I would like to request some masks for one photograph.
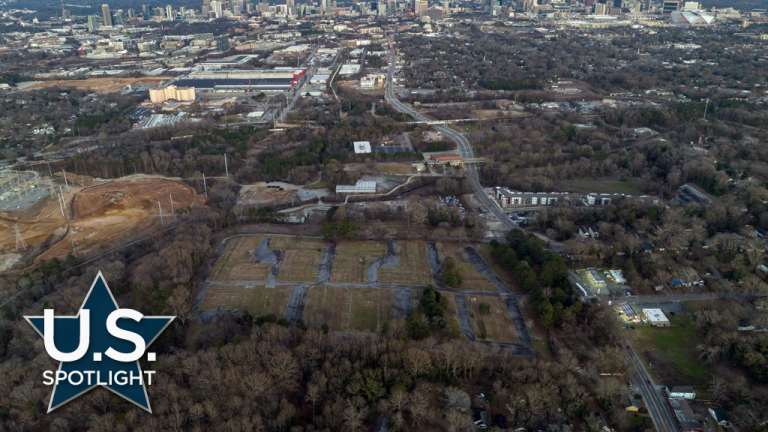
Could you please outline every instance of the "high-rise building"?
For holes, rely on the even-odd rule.
[[[681,5],[681,2],[677,0],[665,0],[663,1],[662,12],[664,14],[670,14],[670,13],[680,9]]]
[[[217,48],[220,51],[228,51],[230,48],[229,41],[228,37],[225,35],[216,38]]]
[[[99,28],[100,24],[99,26],[98,16],[94,15],[90,15],[89,17],[88,15],[88,25],[89,31],[93,31]]]
[[[128,18],[131,19],[132,19],[136,18],[136,14],[135,9],[131,8],[129,8],[128,11]]]
[[[173,19],[173,10],[171,5],[167,5],[166,8],[166,17],[170,19]]]
[[[151,18],[151,9],[148,4],[144,4],[143,6],[142,4],[142,14],[144,19],[147,20]]]
[[[109,5],[107,4],[103,4],[102,7],[103,21],[104,25],[108,27],[112,27],[113,25],[113,21],[112,16]]]
[[[397,9],[397,0],[387,0],[387,14],[390,15],[396,15]]]
[[[221,18],[223,13],[222,9],[222,5],[221,1],[216,0],[212,0],[210,4],[211,5],[211,9],[215,18]]]
[[[71,14],[69,10],[64,9],[63,11],[62,9],[62,19],[64,19],[66,20],[71,18]]]
[[[419,14],[417,15],[420,17],[426,14],[428,7],[428,0],[420,0]]]
[[[607,6],[605,3],[598,3],[594,5],[594,14],[597,15],[607,15],[608,11]]]

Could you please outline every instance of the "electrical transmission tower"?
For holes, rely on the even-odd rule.
[[[27,245],[23,238],[22,234],[21,234],[17,223],[15,226],[14,224],[14,230],[16,238],[16,250],[18,253],[19,249],[26,250]]]

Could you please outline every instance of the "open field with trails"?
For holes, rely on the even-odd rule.
[[[269,288],[262,285],[250,286],[229,286],[211,285],[200,307],[201,310],[228,310],[237,309],[250,311],[255,316],[260,316],[270,314],[281,317],[285,314],[292,288],[288,286],[281,286]]]
[[[465,257],[461,250],[468,245],[463,244],[447,243],[438,242],[436,245],[440,259],[441,265],[447,257],[453,258],[457,268],[460,269],[462,277],[462,285],[458,288],[477,291],[479,290],[483,291],[496,292],[496,288],[488,278],[480,274]]]
[[[72,186],[65,196],[70,220],[63,216],[57,198],[52,196],[45,199],[23,214],[12,212],[0,212],[0,251],[15,247],[14,225],[18,224],[22,235],[28,245],[40,244],[53,234],[61,239],[37,258],[42,259],[61,258],[72,252],[72,240],[80,253],[102,247],[108,248],[120,243],[129,233],[140,235],[142,231],[160,224],[158,201],[162,204],[164,217],[171,218],[170,198],[172,194],[175,209],[202,208],[206,200],[187,185],[172,180],[150,177],[120,179],[84,188]]]
[[[432,272],[425,243],[414,241],[403,241],[398,242],[399,250],[399,266],[392,268],[379,268],[379,283],[383,284],[404,285],[412,286],[415,285],[426,285],[434,283]]]
[[[394,291],[374,288],[353,288],[314,286],[309,289],[303,316],[303,320],[309,328],[319,328],[324,324],[328,325],[331,331],[373,333],[381,330],[381,326],[395,316],[393,312],[394,302]]]
[[[173,77],[153,77],[131,78],[125,78],[106,77],[102,78],[89,78],[77,80],[69,80],[43,81],[26,88],[25,91],[36,90],[52,87],[68,88],[73,87],[80,90],[95,91],[103,94],[116,93],[122,90],[128,85],[134,86],[139,85],[159,85],[160,83],[170,81]]]
[[[386,251],[386,244],[383,242],[370,242],[343,242],[338,245],[332,269],[330,281],[336,283],[368,283],[368,268],[372,261],[382,256]]]
[[[520,342],[513,322],[509,316],[509,311],[503,298],[495,297],[480,297],[472,296],[468,298],[468,303],[471,307],[474,313],[472,320],[475,336],[479,339],[500,342],[514,343]],[[480,303],[488,303],[490,306],[490,312],[486,314],[480,313]]]
[[[254,263],[255,253],[262,239],[260,235],[254,236],[242,236],[230,238],[225,248],[222,252],[213,268],[209,272],[207,280],[223,282],[232,281],[248,281],[261,282],[265,281],[273,264],[258,264]]]
[[[631,339],[636,350],[643,360],[650,373],[661,382],[706,387],[712,372],[709,367],[702,362],[696,347],[704,341],[696,328],[690,322],[690,317],[685,314],[667,315],[671,323],[669,327],[636,326],[635,330],[624,330]]]
[[[283,282],[315,282],[322,253],[314,249],[310,250],[300,250],[292,249],[285,251],[283,263],[278,276],[278,281]]]
[[[625,181],[621,180],[599,179],[581,179],[565,180],[560,183],[562,191],[584,193],[622,193],[635,196],[642,195],[641,187],[641,179],[637,178],[632,178]]]

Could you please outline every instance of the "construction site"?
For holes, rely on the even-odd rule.
[[[52,186],[48,181],[41,181],[40,175],[33,171],[0,170],[0,210],[7,211],[21,211],[26,210],[49,195],[50,195]]]
[[[53,187],[46,197],[38,201],[24,211],[0,211],[0,271],[11,267],[15,261],[31,247],[37,247],[42,244],[45,250],[40,251],[37,260],[63,257],[71,253],[76,255],[103,248],[114,247],[152,227],[169,223],[177,217],[177,212],[198,209],[205,206],[205,199],[191,187],[178,181],[157,177],[133,177],[101,182],[84,187],[67,180],[64,185]]]

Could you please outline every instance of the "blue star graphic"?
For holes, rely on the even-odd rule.
[[[134,362],[123,362],[117,361],[104,354],[110,347],[122,353],[132,353],[136,348],[133,342],[115,337],[107,331],[107,318],[118,306],[100,271],[94,281],[77,315],[65,317],[58,316],[54,318],[54,344],[61,353],[70,353],[76,350],[80,341],[80,314],[86,308],[90,313],[90,339],[87,352],[80,359],[69,362],[61,362],[58,370],[66,372],[68,377],[72,371],[86,372],[96,370],[99,374],[101,385],[147,411],[152,413],[144,383],[147,377],[142,373],[138,360]],[[144,316],[140,321],[124,318],[117,319],[117,326],[121,329],[141,335],[147,348],[173,320],[174,316]],[[77,386],[66,380],[55,383],[48,410],[50,412],[99,385],[94,374],[89,385],[87,377]],[[107,385],[109,376],[121,371],[126,375],[142,376],[141,382],[134,380],[124,385],[119,385],[114,381]],[[40,335],[44,337],[44,318],[40,316],[27,316],[27,320]]]

